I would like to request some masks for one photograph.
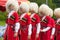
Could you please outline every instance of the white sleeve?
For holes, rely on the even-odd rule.
[[[41,33],[40,32],[40,30],[41,26],[39,22],[36,26],[37,26],[37,34]]]
[[[52,32],[51,35],[54,35],[55,31],[55,28],[52,28]]]
[[[46,28],[41,31],[47,32],[45,31],[47,31],[51,28],[49,27]]]
[[[15,32],[19,32],[18,31],[20,27],[20,24],[18,23],[16,23],[15,26]]]
[[[30,24],[28,30],[28,35],[31,35],[32,31],[32,24]]]

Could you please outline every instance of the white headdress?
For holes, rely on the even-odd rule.
[[[30,6],[30,10],[34,10],[35,13],[38,13],[38,4],[34,2],[31,2],[29,6]]]
[[[50,13],[49,9],[51,9],[47,6],[49,5],[43,4],[39,7],[39,14],[42,15],[40,14],[41,12],[47,16],[49,16],[49,11]]]
[[[11,10],[7,7],[10,7],[8,6],[12,4],[13,5],[15,9],[14,10],[18,11],[19,5],[18,6],[18,1],[16,0],[8,0],[6,4],[6,11],[9,12]]]
[[[29,12],[29,6],[26,2],[22,2],[19,7],[19,9],[22,8],[26,11],[24,12]]]
[[[60,8],[56,8],[54,11],[54,15],[59,18],[60,18]]]
[[[53,11],[50,7],[49,12],[51,18],[53,15]]]

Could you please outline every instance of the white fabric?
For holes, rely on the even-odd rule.
[[[19,8],[25,9],[24,10],[25,12],[29,12],[29,6],[26,2],[22,2],[24,3],[21,3]]]
[[[22,18],[27,14],[25,13],[20,16],[20,20],[22,20]]]
[[[44,15],[49,16],[50,14],[50,9],[48,5],[44,4],[42,4],[41,6],[40,4],[39,11],[40,14],[44,14]],[[41,13],[41,12],[42,12],[43,13]]]
[[[10,18],[10,16],[16,11],[12,11],[8,14],[8,18]]]
[[[28,35],[31,35],[32,33],[32,24],[30,24],[28,30]]]
[[[54,15],[58,18],[60,18],[60,8],[56,8],[54,11]]]
[[[36,13],[38,13],[38,4],[34,2],[32,2],[29,4],[30,10],[32,10]]]
[[[42,22],[46,17],[45,15],[42,19]]]
[[[45,32],[49,30],[51,28],[49,27],[46,28],[41,31]]]
[[[40,30],[41,26],[39,22],[37,25],[37,34],[41,33],[40,32]]]
[[[57,21],[57,23],[60,22],[60,17]]]
[[[20,27],[20,24],[18,23],[16,23],[15,26],[15,32],[19,32],[18,31]]]
[[[31,18],[36,14],[34,13],[29,17]]]
[[[55,28],[52,28],[52,34],[50,35],[54,35],[55,32]]]

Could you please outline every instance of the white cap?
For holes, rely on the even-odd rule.
[[[32,10],[36,13],[38,13],[38,4],[34,2],[31,2],[29,6],[30,8],[30,10]]]
[[[24,12],[29,12],[29,6],[26,2],[22,2],[19,7],[19,9],[22,8],[26,11]]]
[[[49,11],[50,13],[49,9],[51,9],[47,6],[49,5],[43,4],[39,7],[39,13],[41,16],[41,11],[45,16],[49,16]]]
[[[58,18],[60,18],[60,8],[56,8],[54,11],[54,15]]]
[[[53,15],[53,11],[50,7],[49,12],[50,15],[48,16],[52,17]]]
[[[9,12],[11,10],[7,7],[10,7],[8,6],[12,4],[13,5],[15,9],[13,10],[18,11],[19,5],[18,6],[18,1],[16,0],[8,0],[6,4],[6,11]]]

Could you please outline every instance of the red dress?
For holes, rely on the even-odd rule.
[[[40,23],[40,17],[35,13],[34,12],[31,16],[32,26],[32,33],[31,40],[35,40],[40,40],[40,37],[39,37],[36,39],[37,29],[38,25],[37,27],[37,24]]]
[[[48,28],[46,27],[51,27],[52,29],[52,23],[51,25],[52,21],[51,23],[51,17],[48,16],[47,15],[43,21],[41,21],[41,29]],[[41,40],[50,40],[51,33],[51,29],[46,32],[40,32],[40,36]]]
[[[20,40],[28,40],[28,29],[30,24],[31,24],[31,19],[30,19],[30,16],[26,13],[23,14],[20,16],[20,31],[19,34],[20,34]],[[20,32],[21,32],[21,33]]]
[[[57,23],[56,21],[56,40],[60,40],[60,22]]]
[[[52,20],[51,24],[52,26],[52,30],[54,27],[55,29],[55,22],[53,18],[50,20]],[[52,31],[51,29],[51,34],[53,37],[51,40],[54,40],[55,34],[55,33],[52,35]]]
[[[18,36],[14,37],[15,29],[15,24],[19,21],[19,17],[17,12],[13,11],[15,12],[11,11],[12,15],[11,14],[9,19],[8,17],[6,21],[7,24],[7,28],[6,28],[4,40],[6,40],[6,36],[7,38],[7,40],[18,40]],[[9,15],[8,14],[8,16],[9,16]]]

